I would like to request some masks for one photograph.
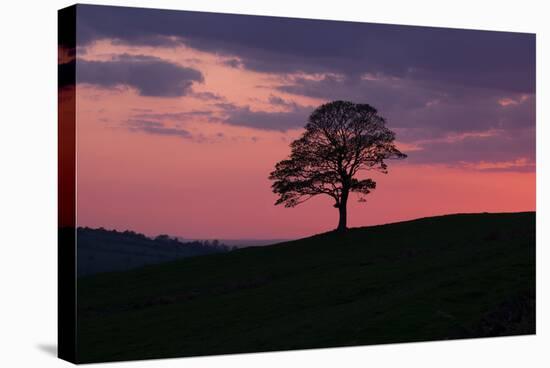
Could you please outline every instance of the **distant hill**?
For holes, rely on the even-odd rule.
[[[351,229],[345,234],[331,232],[277,245],[239,249],[228,253],[190,258],[124,272],[102,274],[80,278],[78,292],[78,321],[79,361],[84,363],[102,361],[297,349],[508,335],[535,333],[535,213],[525,213],[448,215],[379,226]]]
[[[81,227],[77,229],[77,271],[79,276],[88,275],[103,272],[126,270],[150,264],[160,263],[186,257],[227,252],[234,248],[216,241],[210,242],[193,241],[184,242],[166,235],[160,235],[153,239],[132,231],[119,232],[114,230],[96,229]]]
[[[254,246],[260,246],[271,245],[279,243],[286,242],[290,241],[290,239],[222,239],[224,238],[218,240],[219,242],[229,246],[240,248]],[[190,239],[186,238],[178,237],[179,240],[183,242],[198,241],[195,239]]]

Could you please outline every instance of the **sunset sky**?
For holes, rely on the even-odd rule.
[[[276,206],[268,177],[276,162],[290,154],[289,143],[300,135],[310,113],[322,103],[338,99],[374,105],[397,136],[397,147],[409,156],[405,161],[389,161],[389,174],[363,173],[379,182],[364,204],[352,198],[349,207],[349,226],[363,226],[449,213],[526,211],[535,209],[535,35],[526,34],[220,14],[77,5],[77,225],[143,232],[149,235],[164,233],[191,238],[296,238],[334,229],[339,215],[329,198],[319,197],[292,209]]]

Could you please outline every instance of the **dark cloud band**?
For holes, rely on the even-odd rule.
[[[192,83],[201,83],[204,79],[202,73],[197,70],[168,62],[156,57],[142,56],[120,55],[116,59],[108,61],[90,61],[77,59],[77,83],[84,83],[91,84],[106,88],[113,88],[121,85],[135,88],[141,96],[164,97],[172,97],[183,96],[191,92]]]
[[[299,71],[312,72],[337,72],[350,76],[365,73],[381,73],[396,77],[443,82],[462,85],[501,89],[514,92],[533,93],[535,89],[535,34],[530,34],[391,25],[351,22],[236,15],[196,12],[84,5],[78,5],[78,41],[80,46],[105,38],[133,45],[172,46],[182,42],[197,49],[238,58],[228,60],[229,64],[263,72],[288,73]]]

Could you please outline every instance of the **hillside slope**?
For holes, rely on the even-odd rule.
[[[196,257],[130,271],[80,278],[78,288],[78,317],[79,361],[86,362],[324,347],[534,333],[535,243],[535,214],[531,213],[450,215],[379,226],[352,229],[345,234],[328,233],[273,246],[242,249],[228,253]]]

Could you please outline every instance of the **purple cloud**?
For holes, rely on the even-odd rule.
[[[120,43],[135,45],[170,46],[184,43],[194,48],[238,59],[244,68],[270,73],[315,72],[332,72],[351,76],[365,73],[380,74],[415,80],[426,80],[458,85],[499,89],[510,92],[533,93],[535,89],[535,35],[531,34],[376,24],[366,23],[222,14],[151,9],[78,5],[78,42],[81,47],[100,39],[110,38]]]
[[[156,57],[142,55],[138,56],[123,54],[110,61],[91,61],[78,59],[76,63],[77,83],[85,83],[107,88],[113,88],[121,85],[136,88],[141,96],[161,97],[176,97],[190,94],[193,83],[203,83],[204,77],[200,71],[171,63]]]
[[[126,122],[127,129],[133,132],[139,132],[157,135],[178,136],[184,138],[192,138],[192,135],[186,130],[175,127],[168,127],[163,123],[154,121],[131,119]]]

